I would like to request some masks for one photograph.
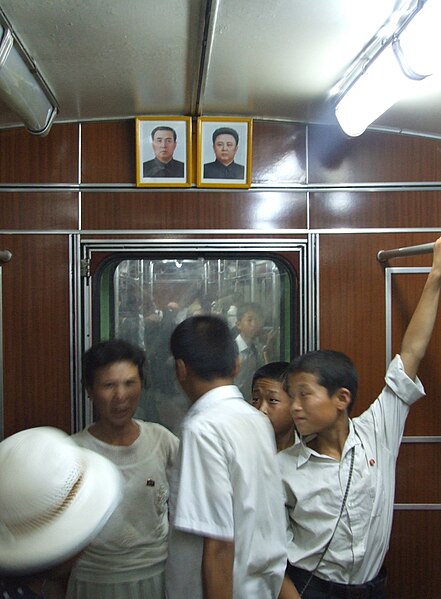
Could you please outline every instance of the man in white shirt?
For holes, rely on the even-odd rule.
[[[269,420],[245,401],[237,387],[232,384],[237,365],[237,352],[227,324],[222,318],[207,315],[189,318],[178,325],[171,338],[171,350],[175,359],[177,379],[193,404],[183,422],[180,455],[171,478],[170,509],[171,529],[166,577],[167,599],[273,599],[280,595],[286,564],[286,525],[282,487],[275,456],[276,451],[273,432]],[[288,594],[279,596],[299,598],[291,585]]]

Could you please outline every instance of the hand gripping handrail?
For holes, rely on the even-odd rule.
[[[429,253],[433,252],[435,242],[429,243],[388,250],[380,250],[377,254],[377,260],[380,262],[386,262],[390,258],[405,256],[417,255]]]

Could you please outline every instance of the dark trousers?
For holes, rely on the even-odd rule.
[[[295,585],[302,599],[388,599],[385,588],[386,578],[385,572],[382,570],[376,578],[364,584],[356,585],[349,585],[327,581],[311,575],[308,571],[297,568],[288,563],[287,569],[287,573],[289,577]]]

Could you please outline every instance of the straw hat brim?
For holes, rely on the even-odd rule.
[[[75,495],[69,506],[45,525],[36,529],[32,528],[24,534],[14,535],[0,528],[0,573],[11,575],[26,575],[49,569],[68,560],[79,553],[100,531],[122,498],[122,478],[118,470],[109,460],[94,452],[78,447],[78,451],[82,454],[84,470],[81,482]]]

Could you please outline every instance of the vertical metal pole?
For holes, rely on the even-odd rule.
[[[3,292],[2,285],[2,269],[0,265],[0,440],[4,439],[4,399],[3,376],[4,367],[3,358],[3,329],[2,325],[3,313],[2,296]]]
[[[2,300],[3,296],[2,279],[2,264],[10,261],[12,257],[12,253],[8,250],[1,250],[0,253],[0,440],[4,439],[4,368],[4,364],[3,357],[4,359],[3,346],[3,305]]]
[[[257,301],[256,300],[256,264],[255,260],[251,260],[251,269],[250,273],[251,283],[251,296],[250,298],[251,302]]]

